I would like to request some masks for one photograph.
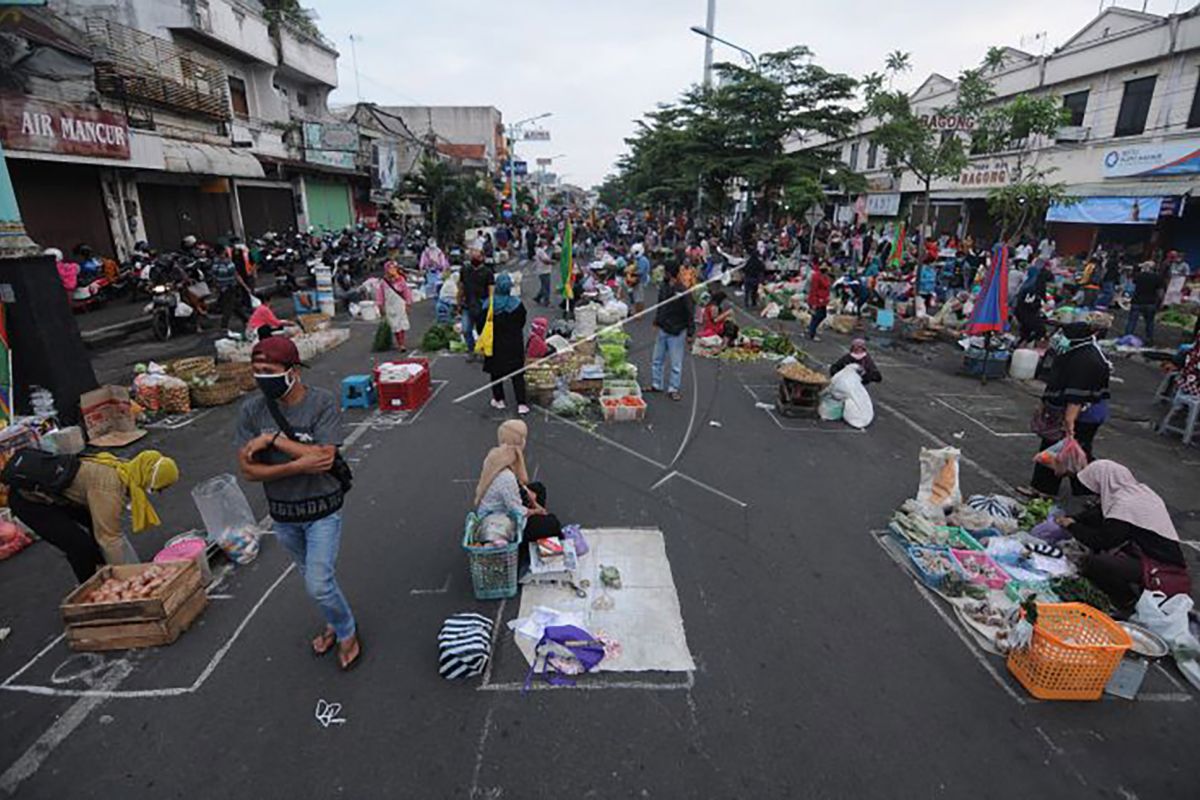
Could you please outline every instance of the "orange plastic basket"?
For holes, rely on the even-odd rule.
[[[1011,653],[1007,662],[1009,670],[1034,697],[1047,700],[1097,700],[1131,644],[1128,634],[1105,614],[1083,603],[1042,604],[1038,603],[1038,617],[1030,645],[1027,649]]]

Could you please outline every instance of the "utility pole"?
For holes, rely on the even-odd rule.
[[[705,45],[703,87],[711,89],[712,77],[713,47],[713,39],[706,37]],[[710,32],[714,32],[716,0],[708,0],[707,7],[706,25],[705,29]]]
[[[354,34],[350,34],[349,37],[352,55],[352,61],[354,72],[357,98],[360,103],[362,100],[361,87],[357,62],[355,42],[361,38]]]

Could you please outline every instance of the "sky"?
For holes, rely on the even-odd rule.
[[[340,48],[339,85],[330,102],[342,105],[360,99],[385,105],[491,105],[500,109],[506,123],[548,112],[554,115],[540,123],[551,132],[551,141],[518,144],[518,157],[528,161],[563,154],[550,168],[568,182],[590,188],[610,172],[638,118],[661,102],[670,101],[703,76],[704,39],[688,29],[705,23],[707,0],[509,0],[503,3],[468,0],[305,0],[318,13],[317,25]],[[816,64],[856,76],[882,69],[885,53],[898,49],[912,53],[913,71],[896,84],[914,89],[933,71],[953,78],[961,69],[977,65],[990,45],[1010,45],[1037,54],[1061,45],[1113,0],[923,0],[918,4],[893,0],[837,0],[833,3],[790,0],[717,0],[715,34],[758,53],[804,44],[814,51]],[[1192,0],[1148,0],[1148,12],[1165,14],[1191,7]],[[739,53],[716,43],[713,60],[737,61]],[[1117,5],[1140,10],[1143,0],[1118,0]],[[358,67],[357,86],[350,38],[353,34]]]

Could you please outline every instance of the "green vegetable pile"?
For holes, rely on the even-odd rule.
[[[1019,527],[1024,530],[1029,530],[1046,520],[1054,506],[1054,500],[1038,498],[1028,501],[1019,520]]]
[[[1090,580],[1082,576],[1051,578],[1050,583],[1051,590],[1064,602],[1081,602],[1107,614],[1111,614],[1115,610],[1107,595]]]
[[[1197,316],[1182,309],[1181,307],[1174,306],[1168,308],[1161,312],[1158,318],[1159,323],[1187,328],[1192,328],[1196,323]]]
[[[459,339],[452,324],[434,324],[425,333],[421,341],[421,349],[426,352],[435,352],[449,348],[451,343]]]

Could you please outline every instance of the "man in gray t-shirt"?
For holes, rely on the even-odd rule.
[[[315,654],[322,655],[337,647],[339,664],[344,671],[356,665],[362,652],[353,613],[335,578],[336,560],[340,544],[344,495],[340,482],[330,473],[341,441],[340,416],[335,397],[326,390],[306,386],[300,379],[300,358],[294,342],[284,337],[271,336],[258,342],[251,356],[260,395],[247,399],[240,409],[237,432],[241,473],[247,480],[263,483],[277,538],[290,553],[304,579],[307,593],[317,603],[326,621],[326,628],[311,641]],[[280,425],[272,413],[272,404],[287,425]]]

